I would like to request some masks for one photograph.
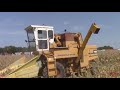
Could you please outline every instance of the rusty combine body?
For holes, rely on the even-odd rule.
[[[37,55],[32,59],[23,65],[7,75],[5,76],[8,78],[28,78],[37,77],[50,78],[48,77],[63,78],[68,77],[72,75],[82,75],[82,69],[86,68],[87,69],[91,68],[91,66],[89,64],[90,61],[94,61],[97,57],[98,58],[97,54],[97,50],[96,45],[87,45],[88,40],[89,40],[92,33],[97,34],[99,33],[100,27],[94,23],[93,23],[90,28],[85,38],[86,39],[83,39],[81,33],[70,33],[66,32],[62,34],[54,34],[54,28],[51,26],[47,26],[31,25],[26,28],[25,29],[27,33],[28,41],[27,40],[30,50]]]

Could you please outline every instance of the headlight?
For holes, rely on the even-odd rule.
[[[97,50],[93,50],[93,53],[97,53]]]

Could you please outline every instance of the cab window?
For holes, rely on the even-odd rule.
[[[48,35],[49,39],[53,39],[53,31],[52,30],[48,30]]]

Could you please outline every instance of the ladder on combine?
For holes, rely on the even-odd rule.
[[[48,58],[48,60],[47,64],[48,68],[47,67],[48,71],[48,76],[50,77],[58,75],[57,74],[56,64],[56,60],[55,59],[51,57],[52,58]]]

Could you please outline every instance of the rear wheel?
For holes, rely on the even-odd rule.
[[[61,63],[57,62],[56,61],[57,74],[56,78],[65,78],[66,76],[64,67]],[[44,78],[48,78],[48,71],[46,66],[43,70],[43,73],[42,74]]]

